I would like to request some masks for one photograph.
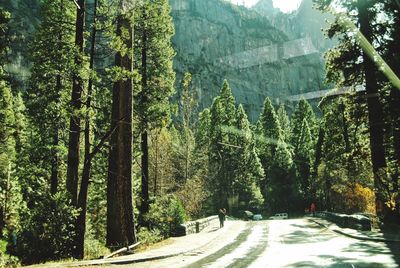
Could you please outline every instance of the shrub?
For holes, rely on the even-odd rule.
[[[6,268],[19,267],[19,259],[6,253],[6,248],[8,247],[8,243],[5,239],[1,239],[0,242],[0,268]]]
[[[102,257],[109,254],[110,250],[105,246],[105,244],[98,240],[91,237],[87,238],[85,238],[84,253],[85,251],[84,258],[85,259],[96,259],[100,257]]]
[[[150,245],[158,242],[162,240],[163,238],[161,235],[160,231],[156,229],[150,230],[146,228],[142,227],[141,227],[138,232],[137,238],[138,236],[138,241],[140,241],[142,246]]]
[[[335,206],[335,210],[344,213],[352,214],[353,213],[364,213],[375,214],[375,196],[373,190],[367,187],[364,187],[358,183],[354,183],[340,188],[334,188],[332,199],[333,199]]]
[[[98,230],[93,225],[89,219],[87,222],[85,239],[84,246],[84,259],[96,259],[100,257],[102,257],[109,254],[110,250],[105,246],[105,241],[101,241],[97,238],[97,234]]]
[[[18,258],[14,256],[10,256],[1,252],[0,253],[0,268],[9,268],[18,267],[20,266]]]
[[[52,260],[57,260],[71,257],[73,252],[74,226],[77,215],[77,211],[69,202],[65,193],[58,193],[53,196],[48,194],[37,196],[35,204],[29,209],[27,208],[21,209],[21,229],[17,234],[17,256],[19,256],[23,264],[37,263]]]
[[[178,226],[183,223],[187,218],[185,211],[181,202],[176,196],[172,195],[165,195],[167,196],[158,197],[155,202],[150,205],[150,209],[149,213],[144,218],[149,222],[150,230],[158,230],[161,236],[165,238],[175,234]]]

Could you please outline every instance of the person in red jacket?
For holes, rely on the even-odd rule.
[[[311,211],[313,218],[315,215],[316,207],[315,203],[311,203],[310,209],[310,213]]]

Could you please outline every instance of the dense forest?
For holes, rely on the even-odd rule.
[[[335,16],[325,34],[338,40],[337,45],[325,54],[326,83],[338,88],[348,87],[346,94],[325,96],[314,106],[304,99],[298,101],[288,115],[288,104],[277,104],[267,97],[257,121],[251,124],[242,105],[236,102],[228,81],[224,81],[211,106],[199,112],[197,95],[189,72],[176,84],[173,68],[174,51],[171,41],[174,31],[168,0],[120,1],[96,0],[88,3],[84,0],[41,0],[40,5],[41,20],[31,39],[24,43],[31,65],[26,88],[15,82],[6,67],[12,56],[10,44],[19,41],[11,34],[12,18],[8,11],[0,7],[0,245],[2,266],[39,263],[51,260],[96,258],[118,248],[140,242],[145,245],[157,242],[175,234],[180,224],[188,220],[216,214],[219,208],[227,208],[228,214],[238,218],[245,209],[266,215],[284,211],[300,216],[313,201],[319,210],[376,215],[383,221],[399,221],[400,131],[400,3],[395,0],[336,1],[334,9],[330,0],[315,0],[315,7]]]

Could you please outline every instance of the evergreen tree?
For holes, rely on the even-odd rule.
[[[146,0],[137,5],[136,10],[135,31],[134,48],[136,68],[138,69],[141,76],[141,88],[134,97],[135,101],[135,113],[140,124],[141,140],[141,148],[142,154],[141,158],[142,188],[140,213],[142,225],[147,225],[143,217],[149,210],[149,155],[148,134],[151,129],[158,127],[165,126],[170,119],[169,110],[169,99],[172,95],[174,91],[173,86],[175,78],[175,74],[172,68],[172,61],[174,54],[171,41],[174,30],[172,20],[170,13],[171,8],[167,0],[146,1]]]
[[[313,158],[315,150],[317,132],[318,130],[315,115],[310,104],[305,99],[301,99],[297,105],[291,119],[291,137],[290,141],[292,146],[293,156],[296,172],[296,191],[304,207],[307,207],[312,202],[314,190],[310,188],[313,183],[314,184],[311,174],[314,167],[313,164]]]
[[[375,0],[359,0],[350,2],[346,1],[338,1],[335,5],[346,10],[342,15],[337,15],[335,20],[330,26],[327,33],[330,38],[337,36],[340,43],[326,55],[326,60],[327,80],[339,86],[365,85],[365,87],[368,97],[366,101],[369,120],[369,133],[371,156],[371,161],[373,165],[377,212],[382,215],[386,214],[388,211],[385,198],[385,189],[388,185],[386,155],[384,144],[383,119],[383,113],[382,100],[380,96],[378,80],[378,69],[375,64],[378,55],[376,51],[382,49],[379,47],[385,43],[380,41],[386,39],[385,33],[382,35],[380,24],[376,23],[380,7]],[[319,0],[315,0],[318,8],[325,11],[330,10],[331,1]]]
[[[299,140],[299,145],[296,152],[293,157],[293,159],[296,169],[297,173],[298,193],[300,193],[301,201],[302,199],[305,208],[316,198],[312,195],[315,191],[311,188],[316,184],[312,181],[312,174],[314,151],[314,143],[312,135],[310,129],[306,120],[304,118],[301,130]]]
[[[250,123],[244,110],[242,105],[239,105],[236,115],[236,144],[241,147],[237,149],[235,155],[235,162],[236,162],[233,185],[234,193],[238,194],[239,208],[244,210],[249,209],[256,210],[260,210],[263,204],[263,200],[259,186],[261,181],[264,177],[264,172],[262,166],[255,149],[255,143],[253,135],[250,129]]]
[[[198,213],[204,210],[206,211],[209,210],[211,211],[214,206],[212,198],[208,198],[211,192],[212,178],[210,170],[211,165],[209,160],[210,152],[209,153],[211,138],[210,140],[211,126],[211,114],[210,109],[206,108],[201,112],[199,113],[195,131],[194,167],[196,171],[198,177],[201,178],[203,188],[202,190],[204,194],[204,201],[201,209]],[[212,211],[213,213],[216,211]]]
[[[1,214],[0,223],[0,231],[2,231],[6,224],[10,222],[10,207],[12,207],[12,191],[15,191],[13,179],[11,175],[14,170],[15,161],[16,159],[15,144],[16,142],[14,136],[15,115],[13,109],[13,98],[10,87],[4,79],[2,72],[2,66],[0,66],[0,188],[2,194],[0,200],[0,210]],[[0,16],[4,16],[6,14],[0,9]]]
[[[195,136],[196,140],[196,150],[199,151],[207,150],[209,146],[210,142],[211,126],[211,113],[210,109],[207,108],[203,110],[203,111],[199,113],[198,120],[198,124],[197,124]]]
[[[98,142],[97,146],[92,146],[92,141],[93,131],[91,127],[92,122],[95,118],[92,107],[92,102],[96,100],[97,95],[94,89],[94,83],[96,76],[94,61],[95,59],[95,53],[97,29],[98,13],[98,0],[95,0],[93,4],[92,27],[90,42],[89,63],[89,69],[91,73],[88,81],[87,94],[85,105],[85,113],[84,144],[84,154],[82,174],[79,190],[77,193],[77,202],[76,206],[80,211],[76,222],[75,257],[81,259],[84,257],[84,244],[86,229],[87,210],[89,187],[89,183],[91,176],[93,163],[93,159],[99,151],[111,134],[110,132],[105,134]],[[83,84],[82,86],[83,80],[81,76],[75,74],[74,76],[77,81],[77,86],[73,87],[77,94],[82,94]],[[70,141],[69,148],[69,152],[73,154],[76,147],[73,143],[80,139],[79,135],[75,135]],[[76,31],[79,31],[84,26],[82,20],[77,20]],[[79,51],[82,54],[81,46],[83,45],[80,35],[75,41],[78,42]],[[74,172],[78,170],[70,166],[70,176],[68,180],[73,179]],[[85,13],[78,10],[77,16],[85,17]],[[69,119],[76,119],[80,122],[79,114]],[[81,59],[75,59],[78,63],[82,64]],[[72,124],[69,128],[79,126],[76,124]],[[72,166],[74,161],[79,160],[79,157],[72,161]],[[81,2],[80,5],[84,6],[85,2]],[[79,184],[77,180],[75,184]],[[77,105],[75,108],[79,108]],[[79,148],[79,143],[77,147]]]
[[[84,65],[84,57],[83,53],[84,49],[84,34],[85,26],[86,4],[86,0],[78,0],[75,2],[76,6],[75,27],[74,68],[72,72],[71,109],[69,131],[68,153],[67,168],[67,176],[66,187],[71,196],[71,200],[73,204],[77,205],[79,176],[80,152],[81,122],[82,97],[84,89],[83,69]]]
[[[137,73],[132,73],[133,61],[134,60],[132,50],[133,46],[132,13],[133,10],[131,4],[124,0],[119,2],[119,8],[116,20],[117,20],[115,41],[122,45],[116,50],[115,63],[115,70],[118,75],[115,79],[113,90],[113,97],[111,121],[111,134],[108,172],[107,193],[107,239],[106,244],[110,247],[119,247],[123,245],[132,244],[136,242],[136,236],[134,222],[132,192],[132,169],[133,151],[132,147],[133,141],[133,133],[132,129],[133,115],[133,94],[134,78],[137,78]]]
[[[273,106],[269,98],[265,99],[263,110],[260,116],[259,122],[257,123],[257,127],[256,132],[261,134],[259,138],[260,142],[260,146],[258,146],[260,159],[267,177],[268,177],[268,172],[270,168],[278,142],[282,140],[282,133],[277,115],[276,114]]]
[[[320,105],[324,114],[323,120],[321,122],[326,137],[322,143],[321,160],[318,166],[318,172],[316,190],[321,201],[321,205],[327,209],[346,213],[363,212],[359,210],[355,210],[359,204],[354,203],[350,206],[346,204],[348,197],[345,195],[350,188],[356,196],[357,185],[361,185],[362,187],[372,189],[373,185],[373,178],[371,164],[369,160],[369,148],[368,137],[364,134],[367,132],[366,123],[368,120],[363,112],[357,111],[362,107],[358,107],[351,102],[352,97],[348,100],[342,98],[335,100],[324,100]]]
[[[177,143],[175,152],[176,156],[175,159],[179,159],[181,160],[176,162],[177,166],[177,172],[175,177],[184,184],[187,180],[194,176],[195,171],[193,168],[193,164],[194,160],[193,155],[195,146],[195,142],[192,123],[193,119],[192,116],[196,105],[196,101],[194,97],[194,93],[190,91],[191,76],[189,73],[185,73],[182,83],[182,87],[179,105],[179,113],[181,116],[180,125],[176,124],[179,131],[179,134],[176,140]]]
[[[235,126],[236,120],[236,112],[235,101],[228,83],[225,79],[219,95],[214,100],[210,110],[211,116],[210,123],[211,123],[209,156],[210,164],[210,171],[212,175],[208,186],[213,189],[213,206],[215,209],[218,205],[220,206],[229,207],[228,199],[233,198],[233,191],[232,184],[234,176],[235,164],[234,154],[237,149],[231,145],[235,145],[235,135],[230,131],[230,128]]]
[[[399,192],[400,176],[400,115],[400,106],[397,104],[400,103],[400,89],[391,83],[387,83],[387,79],[383,78],[384,86],[388,86],[390,90],[387,102],[389,104],[387,108],[389,115],[386,120],[388,125],[387,132],[389,135],[387,147],[388,147],[387,154],[388,164],[390,171],[393,188],[393,192],[395,196],[395,208],[397,215],[400,215],[400,196]],[[385,40],[386,45],[385,46],[384,57],[387,61],[388,65],[392,68],[396,76],[400,78],[400,62],[398,49],[400,45],[400,5],[395,1],[386,0],[388,1],[383,1],[384,3],[382,11],[389,20],[385,24],[384,30],[386,28],[385,36],[390,37]]]
[[[282,130],[282,134],[286,143],[288,143],[290,142],[291,134],[291,128],[290,121],[288,116],[284,105],[280,105],[277,111],[277,114],[280,125]]]
[[[267,206],[271,212],[276,211],[279,209],[284,209],[293,211],[294,207],[290,204],[293,199],[293,181],[292,183],[293,163],[291,153],[283,139],[282,132],[279,121],[274,108],[269,98],[266,98],[263,110],[260,117],[260,126],[262,126],[261,145],[259,148],[259,155],[265,174],[265,178],[261,185],[264,198]]]
[[[310,104],[304,99],[301,99],[296,106],[296,107],[291,119],[291,130],[292,134],[291,137],[290,142],[296,154],[296,150],[297,150],[300,144],[301,131],[303,124],[304,119],[309,126],[312,137],[314,142],[317,132],[317,128],[315,115]]]
[[[8,24],[10,17],[9,13],[0,8],[0,39],[1,43],[0,50],[0,119],[0,171],[1,187],[2,191],[7,191],[6,186],[7,182],[9,179],[13,163],[15,159],[15,141],[12,128],[15,124],[15,119],[13,108],[13,96],[9,85],[6,80],[6,76],[4,73],[4,66],[7,60],[7,54],[9,41],[8,32]],[[1,228],[4,228],[4,221],[3,217],[4,213],[4,203],[7,200],[2,200],[1,205],[3,213],[2,212]]]
[[[62,1],[45,1],[41,4],[43,19],[30,46],[32,64],[30,84],[25,96],[28,108],[28,121],[24,118],[25,108],[20,94],[16,94],[13,98],[12,106],[15,122],[11,127],[13,131],[13,138],[15,142],[16,162],[16,167],[12,177],[18,181],[7,183],[10,194],[6,195],[8,200],[19,206],[18,210],[13,210],[14,218],[18,217],[20,222],[12,222],[13,226],[17,228],[17,234],[18,246],[15,253],[20,257],[23,263],[41,262],[52,259],[65,258],[72,256],[74,231],[73,227],[76,217],[76,211],[70,206],[65,193],[59,185],[59,179],[65,170],[61,158],[64,143],[63,138],[62,127],[65,122],[66,106],[65,97],[70,78],[69,69],[72,65],[69,57],[73,51],[71,40],[73,36],[69,26],[73,4]],[[18,195],[21,190],[23,201]],[[1,96],[9,96],[4,92]],[[50,213],[43,213],[44,209]]]
[[[32,158],[32,164],[36,166],[41,166],[44,173],[38,175],[49,179],[50,189],[53,194],[59,189],[60,179],[64,171],[65,137],[69,133],[62,127],[67,125],[67,100],[71,85],[71,69],[73,69],[73,58],[74,52],[73,39],[74,33],[70,26],[73,22],[74,18],[73,12],[74,4],[67,1],[60,0],[58,1],[44,1],[41,6],[42,10],[43,18],[41,23],[35,34],[34,38],[30,46],[31,58],[33,65],[28,89],[25,97],[28,115],[28,119],[32,122],[31,127],[31,133],[36,136],[35,143],[32,148],[35,150],[36,157]]]

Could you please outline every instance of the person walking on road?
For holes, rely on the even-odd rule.
[[[219,212],[218,215],[220,224],[220,228],[224,227],[224,223],[226,214],[226,212],[225,208],[221,208],[220,210],[219,208]]]
[[[310,209],[310,213],[311,211],[313,218],[315,215],[316,207],[315,203],[311,203]]]

